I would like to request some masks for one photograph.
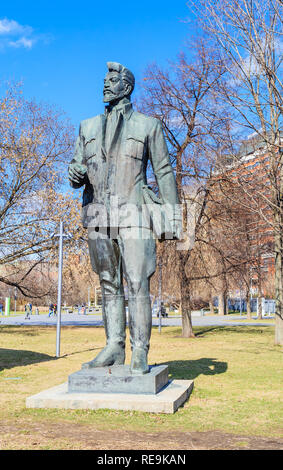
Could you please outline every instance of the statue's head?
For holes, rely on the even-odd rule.
[[[135,80],[134,76],[131,71],[120,64],[115,62],[107,62],[108,72],[104,80],[104,86],[103,93],[104,97],[103,101],[106,103],[110,103],[114,101],[122,99],[124,96],[129,98],[134,89],[135,84]]]

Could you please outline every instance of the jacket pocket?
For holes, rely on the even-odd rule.
[[[125,155],[129,157],[136,158],[141,160],[143,157],[144,152],[145,142],[143,137],[135,136],[128,136],[125,143]]]
[[[85,161],[88,162],[88,160],[89,160],[96,155],[97,151],[96,146],[96,138],[92,137],[92,138],[85,139],[84,150]]]

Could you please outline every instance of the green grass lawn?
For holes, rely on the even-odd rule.
[[[80,369],[82,363],[93,358],[105,344],[104,331],[103,327],[63,327],[61,334],[61,358],[55,359],[56,327],[4,326],[0,327],[0,422],[19,423],[27,421],[37,423],[58,423],[74,421],[77,423],[94,425],[96,429],[108,429],[141,430],[145,432],[173,431],[199,431],[218,430],[240,434],[283,437],[283,366],[282,347],[274,345],[274,328],[253,326],[195,328],[196,339],[186,339],[181,337],[181,329],[177,327],[164,327],[160,335],[157,328],[153,328],[149,360],[151,364],[157,363],[168,364],[171,377],[175,379],[194,379],[195,386],[189,401],[173,415],[157,415],[149,413],[101,410],[95,411],[90,410],[26,409],[25,404],[26,397],[66,381],[69,374]],[[128,345],[126,362],[130,363],[130,350]]]

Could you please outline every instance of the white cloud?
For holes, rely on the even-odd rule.
[[[11,47],[18,48],[23,47],[29,49],[31,49],[34,44],[36,41],[35,39],[27,38],[23,36],[24,37],[22,37],[15,41],[9,41],[9,43],[8,43]]]
[[[10,47],[15,48],[20,48],[31,49],[38,39],[35,35],[32,27],[27,25],[21,25],[16,21],[12,19],[2,18],[0,21],[0,46],[2,50]]]
[[[30,26],[26,26],[20,25],[17,21],[4,18],[5,19],[0,19],[0,35],[11,35],[26,34],[30,34],[34,31],[33,30]]]

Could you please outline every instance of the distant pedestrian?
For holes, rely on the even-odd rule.
[[[32,315],[32,307],[33,309],[32,303],[29,303],[30,314]]]
[[[48,317],[51,317],[54,313],[54,306],[52,302],[49,306],[49,312]]]
[[[57,304],[55,304],[54,307],[54,315],[57,316]]]
[[[2,301],[0,304],[0,309],[1,315],[4,315],[3,306]]]
[[[30,305],[32,304],[26,304],[25,306],[25,310],[26,314],[25,319],[30,319],[30,312],[31,314]]]
[[[40,308],[36,307],[35,312],[36,315],[39,315],[39,309]]]

